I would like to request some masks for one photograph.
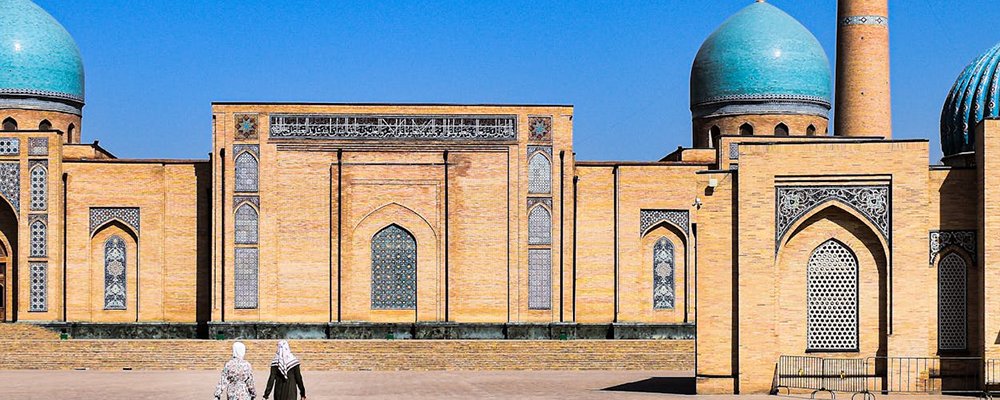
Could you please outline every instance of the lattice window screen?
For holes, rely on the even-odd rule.
[[[249,152],[243,152],[235,159],[235,190],[238,192],[258,192],[258,160]]]
[[[127,269],[126,248],[125,241],[119,236],[115,235],[110,237],[105,241],[104,248],[104,265],[105,269],[104,290],[104,308],[107,310],[124,310],[128,307],[126,306],[127,286]]]
[[[964,259],[955,253],[950,253],[939,261],[938,271],[939,287],[938,293],[939,299],[939,309],[938,324],[939,334],[938,341],[939,349],[946,350],[963,350],[967,348],[967,265]]]
[[[538,310],[547,310],[551,308],[551,249],[529,249],[528,254],[528,305],[529,309]]]
[[[416,299],[417,249],[414,237],[406,230],[396,225],[390,225],[374,235],[371,245],[372,257],[371,309],[407,310],[416,308]]]
[[[855,255],[845,246],[839,242],[831,239],[816,248],[808,261],[807,270],[807,350],[844,351],[856,350],[859,346],[858,333],[858,264]]]
[[[247,204],[242,204],[237,210],[235,214],[235,243],[240,244],[258,244],[258,213],[254,208]]]
[[[30,169],[30,210],[35,211],[44,211],[47,207],[47,169],[42,165],[36,165]]]
[[[657,309],[670,309],[674,308],[675,302],[675,266],[674,247],[672,242],[667,237],[662,237],[654,244],[653,251],[653,307]]]
[[[44,222],[36,220],[36,221],[30,224],[30,257],[46,257],[47,251],[47,230],[46,225]]]
[[[540,151],[531,156],[528,166],[528,183],[529,193],[534,194],[546,194],[551,193],[552,176],[551,169],[551,162]]]
[[[540,206],[536,206],[530,211],[528,221],[529,244],[551,244],[551,216],[548,210]]]
[[[29,298],[30,304],[29,311],[34,312],[43,312],[47,311],[47,263],[41,262],[33,262],[29,263],[30,281],[30,289]]]
[[[258,307],[258,248],[241,248],[237,247],[235,251],[234,296],[234,307],[237,309],[254,309]]]

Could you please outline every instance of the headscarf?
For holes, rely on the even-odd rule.
[[[244,357],[246,352],[246,348],[244,344],[240,342],[234,342],[232,349],[232,353],[233,357],[241,360],[245,358]]]
[[[272,361],[271,366],[276,366],[282,375],[287,379],[287,372],[292,368],[299,365],[299,361],[291,352],[288,342],[284,340],[280,340],[277,345],[277,351],[273,360]]]

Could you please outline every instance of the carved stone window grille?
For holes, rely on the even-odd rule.
[[[780,187],[776,189],[775,235],[776,251],[778,245],[791,226],[806,213],[830,200],[836,200],[856,210],[877,228],[884,239],[889,240],[890,215],[889,192],[889,186],[858,186]]]
[[[42,163],[35,163],[30,170],[30,211],[45,211],[47,208],[47,190],[48,176],[46,166]]]
[[[47,257],[47,229],[46,224],[42,219],[37,219],[30,224],[30,251],[29,253],[30,257]]]
[[[256,309],[258,306],[258,257],[259,253],[257,248],[239,248],[235,248],[234,299],[234,305],[236,309]]]
[[[530,210],[528,221],[528,243],[534,245],[551,244],[551,240],[552,220],[550,212],[545,208],[541,206],[537,206]]]
[[[808,261],[807,270],[807,351],[855,351],[859,348],[858,329],[858,262],[853,252],[840,242],[830,239],[816,248]]]
[[[551,309],[551,278],[552,270],[551,249],[528,249],[528,308],[532,310],[547,310]]]
[[[258,160],[249,152],[243,152],[236,157],[235,162],[235,190],[238,192],[258,192]]]
[[[528,192],[531,194],[546,194],[551,193],[552,179],[551,162],[543,152],[536,152],[529,158],[528,169]]]
[[[374,235],[371,244],[372,269],[371,308],[379,310],[410,310],[416,308],[417,249],[415,238],[408,231],[397,225],[389,225]]]
[[[126,246],[125,242],[119,235],[112,235],[104,242],[104,306],[105,310],[125,310],[127,307],[126,303],[127,291],[127,269]]]
[[[258,244],[258,213],[253,207],[248,204],[242,204],[237,210],[235,214],[235,244]]]
[[[20,155],[20,142],[19,138],[5,137],[7,138],[0,138],[0,155]]]
[[[673,243],[667,237],[661,237],[655,243],[653,249],[653,307],[656,309],[673,309],[675,305],[675,256]]]
[[[30,281],[29,306],[29,312],[43,312],[47,311],[47,263],[43,262],[29,262]]]
[[[48,154],[48,139],[43,137],[39,137],[37,138],[28,138],[28,149],[29,155],[34,156],[43,156]]]
[[[552,122],[552,118],[547,116],[531,116],[528,121],[529,129],[529,138],[534,141],[551,141]]]
[[[938,344],[940,350],[965,350],[967,346],[967,263],[962,257],[955,253],[951,253],[942,258],[938,266],[938,297],[939,301],[938,308]]]
[[[420,115],[407,116],[355,114],[323,114],[319,115],[301,114],[271,115],[269,134],[271,138],[346,139],[421,140],[516,140],[517,120],[514,115],[478,115],[462,116],[450,115],[446,116]]]
[[[17,162],[0,162],[0,195],[3,195],[6,199],[16,211],[20,210],[19,206],[20,196],[20,164]]]

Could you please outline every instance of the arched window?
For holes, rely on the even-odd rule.
[[[809,259],[807,267],[807,351],[855,351],[859,348],[858,331],[858,262],[853,252],[839,241],[830,238],[815,249]]]
[[[104,259],[105,273],[104,286],[105,290],[104,297],[105,310],[126,310],[126,292],[127,285],[126,274],[127,270],[126,251],[125,241],[119,235],[113,235],[106,240],[104,246]]]
[[[967,346],[967,265],[964,259],[956,253],[951,253],[941,259],[938,266],[939,289],[938,293],[939,311],[938,322],[939,336],[938,340],[939,350],[965,350]]]
[[[528,221],[528,229],[529,233],[528,244],[551,244],[551,214],[547,209],[541,206],[536,206],[530,211]]]
[[[551,193],[551,182],[552,178],[551,169],[551,163],[547,157],[541,152],[536,152],[531,157],[528,165],[529,189],[529,193],[534,194],[546,194]]]
[[[41,220],[37,220],[30,224],[30,257],[46,257],[47,253],[47,231],[45,223]]]
[[[672,242],[666,237],[661,237],[654,243],[652,264],[653,272],[653,307],[656,309],[670,309],[674,308],[675,302],[675,268],[674,247]]]
[[[371,299],[371,308],[385,310],[410,310],[416,308],[416,298],[417,248],[415,239],[408,231],[395,224],[386,227],[373,236],[371,244],[372,270]]]
[[[76,142],[76,138],[74,137],[75,125],[71,123],[68,127],[67,130],[67,136],[68,140]]]
[[[254,192],[258,191],[258,160],[249,152],[243,152],[235,159],[235,190],[238,192]]]
[[[789,128],[784,123],[780,123],[775,126],[774,131],[774,135],[777,136],[788,136],[789,134]]]
[[[748,123],[745,123],[740,126],[739,131],[740,135],[753,135],[753,126]]]
[[[30,210],[35,211],[44,211],[47,207],[47,170],[45,166],[41,164],[36,164],[30,171]]]
[[[721,138],[721,129],[717,126],[712,126],[709,130],[709,136],[710,142],[709,147],[716,148],[719,146],[719,142]]]
[[[43,131],[47,131],[52,129],[52,124],[47,120],[43,120],[39,123],[38,130]]]
[[[2,123],[4,132],[5,131],[16,131],[18,127],[16,120],[12,118],[8,117]]]
[[[235,243],[240,244],[258,244],[258,213],[253,207],[248,204],[242,204],[237,210],[235,214]]]
[[[807,128],[806,131],[806,135],[809,136],[815,136],[816,132],[816,129],[814,125],[810,124]]]

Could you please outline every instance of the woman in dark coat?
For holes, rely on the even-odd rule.
[[[291,353],[289,345],[287,341],[281,339],[278,343],[276,355],[271,364],[270,374],[264,394],[262,398],[267,399],[274,388],[274,400],[298,400],[298,393],[301,393],[301,399],[306,400],[305,390],[299,366],[299,360]]]

